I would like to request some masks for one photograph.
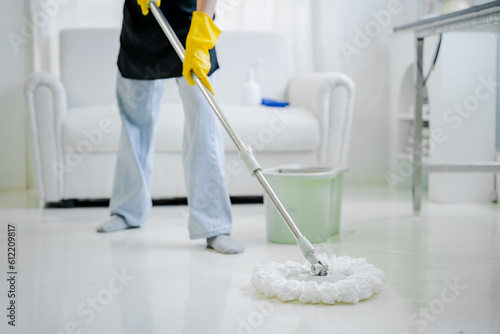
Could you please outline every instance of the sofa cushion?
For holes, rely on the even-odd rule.
[[[281,152],[314,151],[318,150],[320,139],[320,127],[318,121],[308,109],[294,107],[276,108],[261,106],[249,107],[237,105],[221,105],[222,109],[229,122],[244,142],[250,144],[257,151],[277,151]],[[103,153],[116,152],[118,147],[121,125],[119,114],[115,104],[70,109],[62,125],[63,148],[67,152]],[[157,152],[182,152],[182,146],[184,115],[181,104],[163,104],[161,110],[157,124],[155,150]],[[226,151],[236,151],[236,147],[223,128]]]

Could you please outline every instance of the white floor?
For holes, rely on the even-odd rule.
[[[233,236],[246,244],[245,254],[228,256],[220,255],[206,249],[203,241],[188,241],[186,222],[186,207],[155,207],[145,228],[110,234],[96,234],[94,229],[98,222],[106,220],[107,208],[49,209],[44,210],[15,208],[36,203],[28,194],[0,193],[0,206],[12,209],[0,209],[0,263],[4,276],[8,278],[6,233],[8,223],[15,223],[17,231],[16,266],[17,275],[16,296],[16,328],[7,325],[7,280],[2,277],[0,287],[0,333],[217,333],[500,333],[500,211],[498,205],[488,204],[440,205],[425,202],[422,216],[411,216],[410,195],[408,191],[393,193],[385,188],[346,188],[344,199],[341,233],[324,244],[316,245],[319,250],[354,257],[364,257],[387,273],[387,281],[382,293],[356,305],[306,305],[295,302],[285,303],[256,294],[249,280],[255,262],[292,260],[303,261],[297,246],[271,244],[266,241],[263,205],[233,205],[234,225]]]

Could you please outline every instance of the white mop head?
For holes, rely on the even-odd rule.
[[[333,304],[337,302],[354,303],[368,298],[374,294],[380,292],[385,282],[385,272],[368,263],[365,258],[358,258],[354,259],[347,256],[339,256],[333,255],[329,258],[325,255],[320,255],[321,261],[329,264],[329,276],[310,276],[310,262],[300,264],[289,260],[284,264],[272,262],[265,264],[257,264],[254,269],[251,281],[256,290],[268,297],[276,297],[283,301],[298,300],[303,303],[318,303]]]

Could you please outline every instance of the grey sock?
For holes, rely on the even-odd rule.
[[[241,243],[235,240],[228,235],[220,235],[215,237],[207,238],[207,243],[208,247],[213,249],[218,252],[224,254],[233,254],[242,253],[244,250],[244,245]]]
[[[113,232],[127,229],[131,228],[135,228],[133,226],[129,226],[126,222],[122,217],[118,215],[114,215],[111,219],[99,225],[96,230],[98,232]]]

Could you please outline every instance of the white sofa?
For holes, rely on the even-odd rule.
[[[216,98],[230,122],[243,140],[253,146],[256,157],[264,168],[287,163],[306,165],[327,165],[347,167],[347,158],[355,90],[352,79],[340,73],[319,73],[290,77],[286,41],[282,35],[274,33],[246,32],[223,32],[216,46],[221,69],[215,75]],[[60,76],[45,72],[33,73],[25,85],[31,130],[36,185],[40,200],[45,203],[73,199],[104,199],[110,197],[121,124],[115,98],[116,62],[119,45],[119,29],[67,29],[60,33]],[[153,199],[185,197],[182,156],[183,113],[175,82],[171,78],[167,83],[157,129],[154,172],[151,191]],[[227,182],[230,196],[259,196],[263,193],[257,181],[251,178],[243,165],[238,159],[237,151],[225,132]],[[240,95],[249,64],[259,60],[263,70],[257,77],[264,97],[289,101],[291,106],[284,108],[272,108],[263,106],[247,107],[240,105]]]

